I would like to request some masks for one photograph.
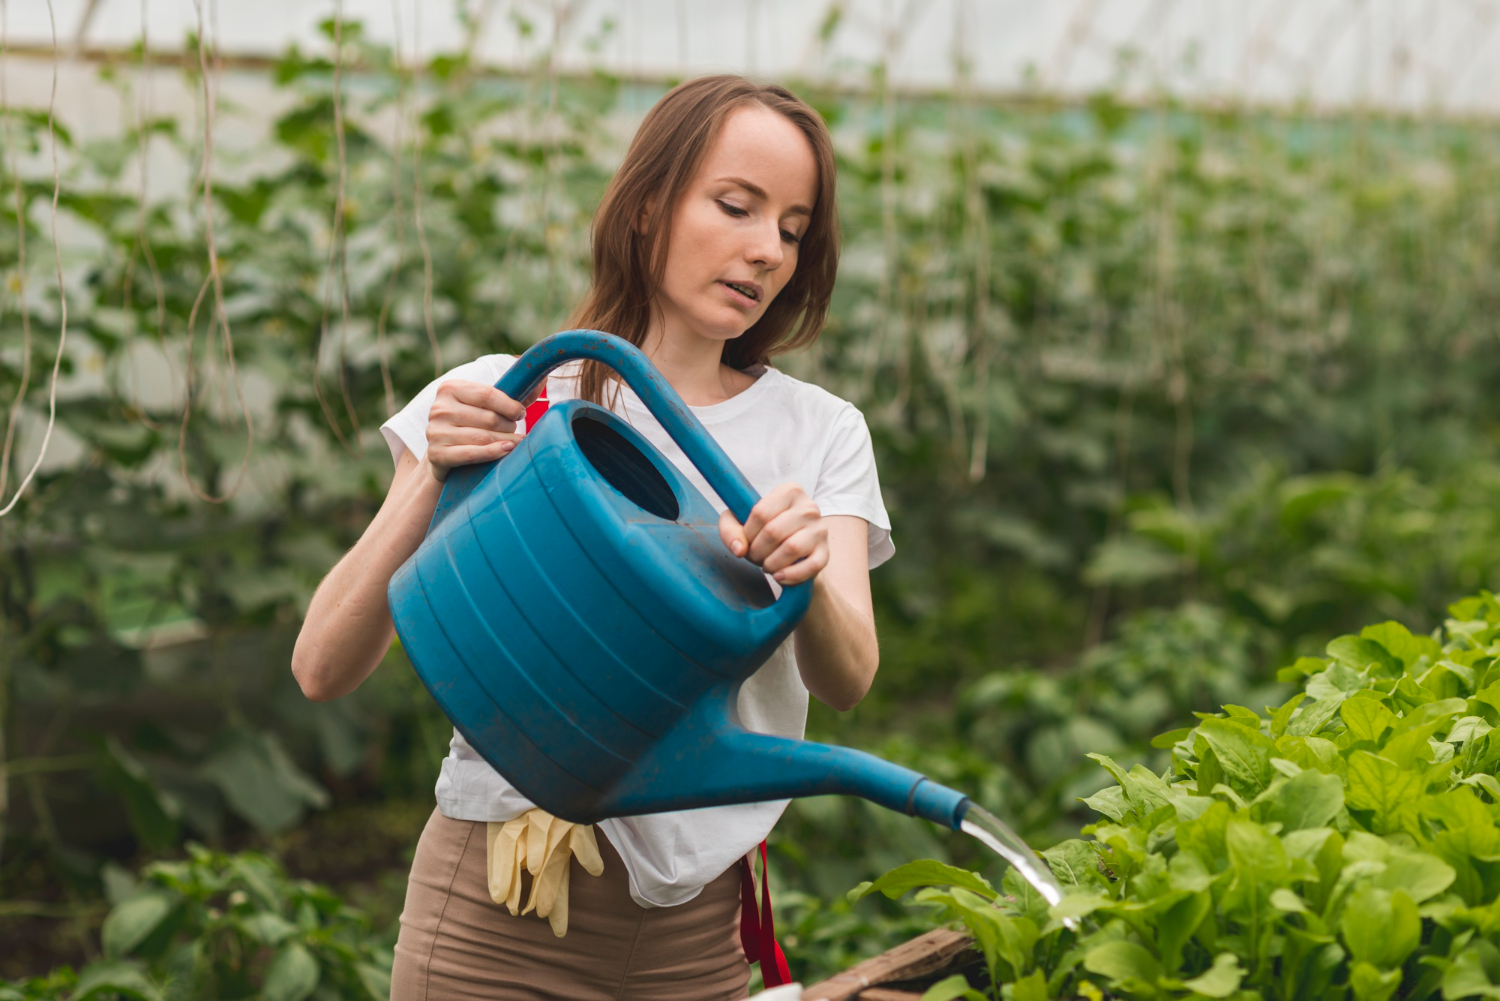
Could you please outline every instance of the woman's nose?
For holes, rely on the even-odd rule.
[[[780,266],[784,258],[784,250],[779,223],[773,220],[771,226],[757,226],[754,231],[754,235],[747,249],[747,260],[769,270],[774,270]]]

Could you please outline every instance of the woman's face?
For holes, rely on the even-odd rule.
[[[674,210],[664,277],[657,299],[668,337],[687,335],[722,341],[737,337],[755,323],[791,278],[798,261],[798,244],[808,227],[818,188],[818,167],[806,137],[791,121],[761,105],[741,107],[730,115]]]

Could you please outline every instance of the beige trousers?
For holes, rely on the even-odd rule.
[[[733,866],[690,902],[669,908],[642,908],[629,897],[627,873],[617,852],[600,831],[598,842],[605,869],[601,876],[589,876],[575,859],[570,877],[570,918],[566,937],[556,938],[547,921],[532,915],[514,916],[489,897],[486,869],[485,823],[451,820],[434,811],[419,841],[412,867],[395,955],[391,1001],[452,1001],[481,998],[496,1001],[733,1001],[745,997],[749,971],[738,939],[740,872]]]

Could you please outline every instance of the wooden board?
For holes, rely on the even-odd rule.
[[[949,967],[956,959],[972,949],[972,939],[965,933],[943,927],[926,933],[804,990],[803,1001],[847,1001],[873,997],[866,989],[882,984],[914,979]],[[891,992],[888,1001],[896,1001],[901,992]]]
[[[858,996],[858,1001],[921,1001],[921,994],[908,991],[879,987],[865,988]]]

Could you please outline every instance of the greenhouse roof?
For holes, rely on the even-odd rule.
[[[1140,99],[1166,93],[1195,102],[1240,101],[1273,105],[1307,104],[1322,109],[1364,106],[1421,113],[1488,114],[1500,109],[1500,3],[1495,0],[1014,0],[749,0],[733,5],[687,0],[479,0],[437,3],[414,0],[348,0],[310,4],[301,0],[50,0],[63,51],[126,49],[146,34],[155,50],[179,49],[202,15],[224,54],[255,57],[275,56],[293,42],[305,48],[327,47],[317,23],[335,14],[362,22],[372,38],[396,45],[407,59],[460,49],[471,36],[479,59],[502,68],[520,68],[552,53],[564,73],[597,69],[633,77],[668,78],[720,70],[868,87],[883,62],[899,87],[942,90],[954,87],[960,60],[969,67],[971,86],[988,93],[1077,96],[1111,86]],[[47,4],[31,0],[8,6],[10,42],[34,50],[52,47]]]

